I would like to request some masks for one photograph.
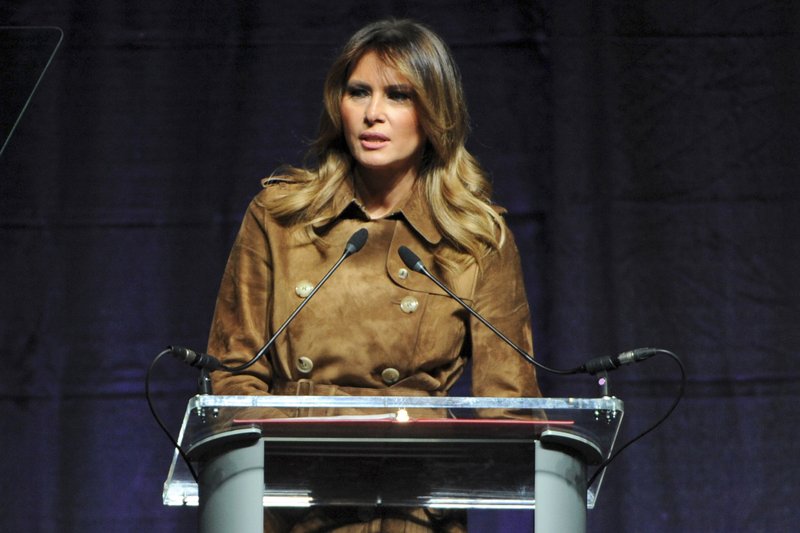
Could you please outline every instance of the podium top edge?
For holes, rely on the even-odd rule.
[[[530,398],[488,397],[448,397],[404,396],[307,396],[285,395],[241,396],[209,395],[196,395],[189,400],[189,408],[217,407],[321,407],[396,408],[497,409],[582,410],[623,411],[624,405],[623,400],[613,397],[589,398]]]

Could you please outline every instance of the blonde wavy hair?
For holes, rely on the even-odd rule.
[[[277,172],[302,185],[273,196],[267,206],[271,214],[282,221],[298,224],[313,243],[320,239],[313,229],[331,221],[334,216],[332,200],[343,181],[351,178],[354,161],[344,139],[340,105],[351,70],[367,52],[374,52],[387,65],[401,73],[412,84],[415,109],[427,140],[418,177],[421,182],[436,225],[450,246],[440,246],[435,253],[437,265],[452,273],[475,261],[480,266],[487,255],[501,246],[505,238],[505,228],[501,216],[491,205],[491,185],[476,159],[467,151],[465,144],[469,129],[469,120],[459,71],[446,44],[430,29],[414,21],[390,19],[369,24],[354,34],[330,68],[324,84],[324,106],[317,138],[307,156],[314,162],[303,167],[283,167]]]

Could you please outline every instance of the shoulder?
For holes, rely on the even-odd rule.
[[[261,180],[262,189],[253,198],[252,205],[256,206],[263,209],[270,210],[281,203],[294,192],[301,190],[304,184],[300,181],[288,176],[276,175],[272,175]]]

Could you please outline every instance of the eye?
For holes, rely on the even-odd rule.
[[[358,98],[365,97],[369,95],[369,91],[366,87],[353,85],[348,85],[346,88],[346,95],[352,98]]]
[[[397,89],[388,91],[388,97],[392,100],[399,102],[406,102],[412,100],[412,95],[411,91]]]

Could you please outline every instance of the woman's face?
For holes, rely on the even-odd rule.
[[[426,140],[419,122],[414,102],[412,85],[398,71],[382,62],[375,52],[367,52],[356,64],[349,77],[340,105],[344,134],[349,149],[365,177],[390,174],[396,179],[409,175],[415,176],[421,160]]]

